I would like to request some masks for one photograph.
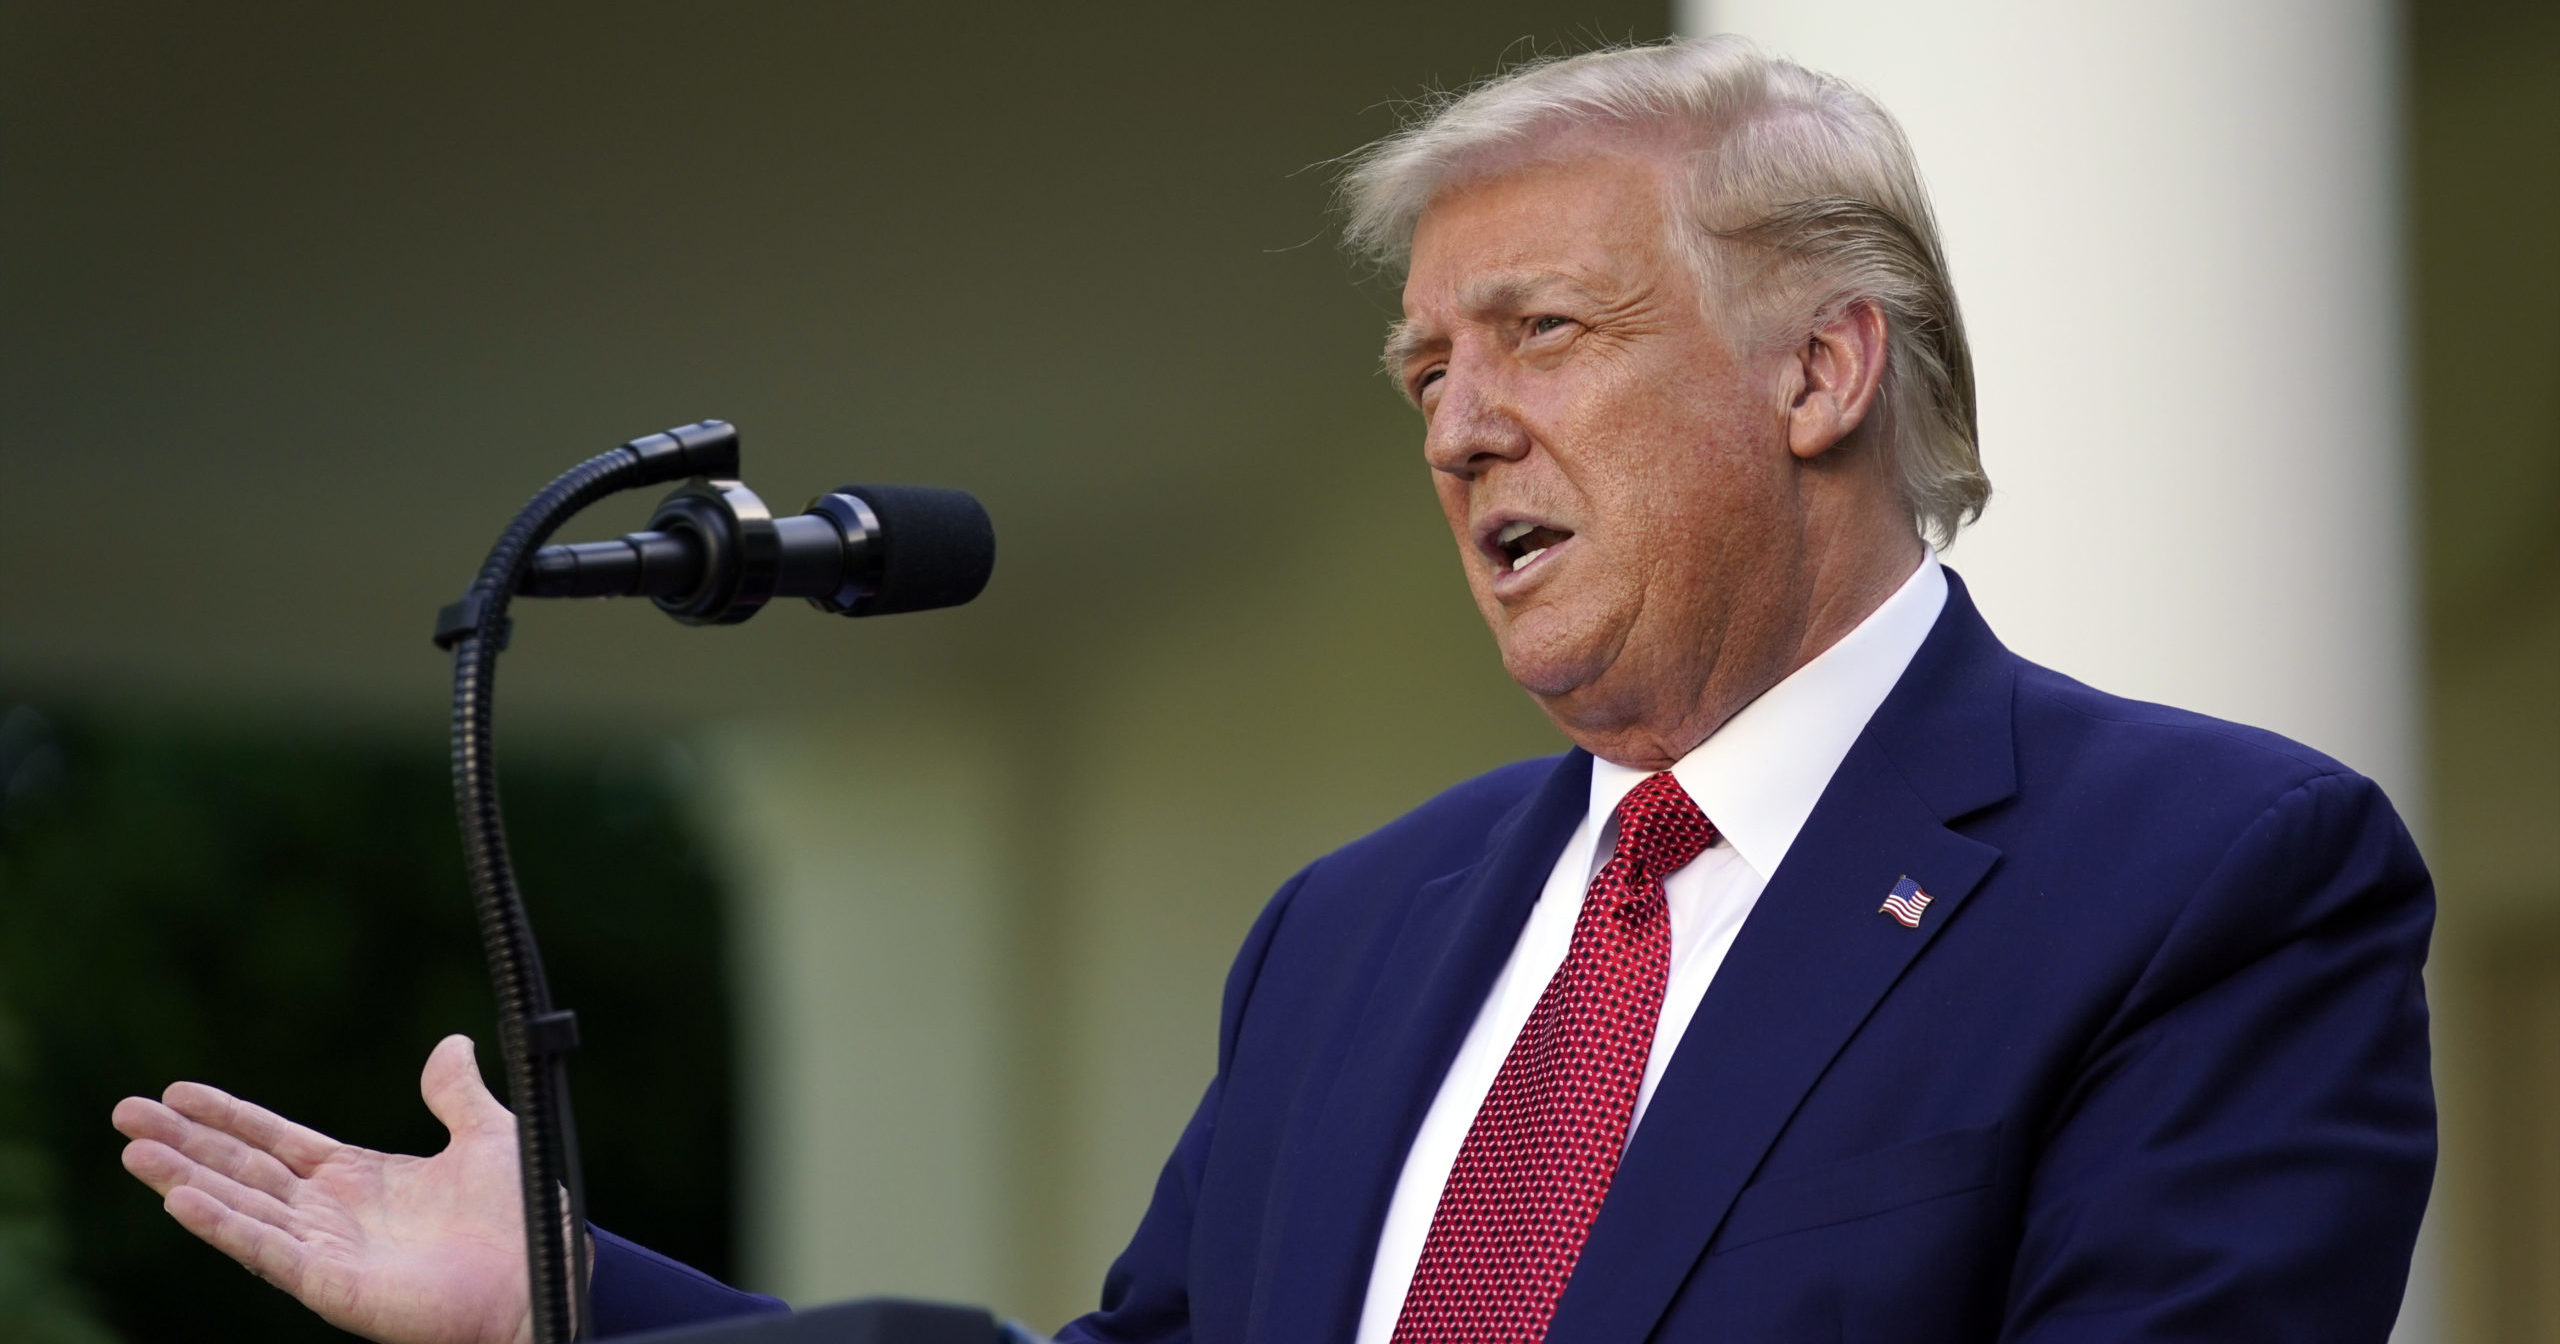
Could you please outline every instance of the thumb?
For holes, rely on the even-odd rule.
[[[421,1094],[429,1110],[457,1139],[499,1129],[512,1133],[515,1122],[514,1114],[487,1089],[477,1064],[475,1047],[470,1038],[457,1034],[442,1039],[430,1054],[421,1075]]]

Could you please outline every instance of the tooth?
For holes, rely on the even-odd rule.
[[[1537,524],[1524,520],[1511,523],[1502,528],[1497,535],[1497,543],[1507,545],[1534,530]]]
[[[1515,572],[1525,567],[1543,555],[1546,548],[1541,548],[1525,553],[1513,561],[1511,568]]]

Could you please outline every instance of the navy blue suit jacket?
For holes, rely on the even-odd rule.
[[[2325,757],[2268,733],[2108,696],[2017,658],[1999,645],[1953,578],[1940,621],[1836,774],[1730,949],[1632,1140],[1551,1325],[1553,1344],[1655,1341],[2383,1341],[2396,1310],[2434,1165],[2434,1125],[2421,973],[2432,917],[2431,883],[2408,835],[2375,785]],[[1107,1276],[1101,1310],[1066,1327],[1061,1340],[1292,1344],[1350,1339],[1391,1190],[1427,1107],[1587,801],[1589,757],[1579,752],[1504,768],[1460,786],[1300,872],[1253,925],[1226,985],[1216,1075],[1167,1164],[1136,1236]],[[1876,908],[1906,874],[1935,898],[1914,930]]]

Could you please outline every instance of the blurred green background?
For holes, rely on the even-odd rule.
[[[0,1338],[43,1340],[331,1337],[175,1228],[114,1164],[113,1098],[202,1077],[351,1140],[416,1151],[437,1143],[414,1073],[438,1035],[489,1030],[442,766],[447,667],[426,636],[513,508],[559,468],[623,438],[711,415],[744,428],[747,479],[778,506],[852,479],[949,483],[980,494],[1004,538],[995,583],[970,609],[855,625],[784,607],[736,629],[696,631],[611,603],[522,610],[499,704],[510,819],[557,988],[588,1028],[574,1077],[599,1220],[760,1287],[811,1300],[889,1289],[986,1301],[1047,1326],[1088,1304],[1210,1065],[1216,984],[1253,910],[1294,867],[1470,772],[1561,744],[1501,674],[1448,556],[1406,413],[1373,365],[1393,296],[1332,246],[1324,163],[1393,127],[1401,100],[1535,50],[1667,32],[1661,3],[1076,7],[80,5],[23,0],[0,13],[0,797]],[[2448,0],[2406,10],[2407,168],[2436,866],[2442,876],[2448,1339],[2560,1339],[2560,864],[2560,729],[2548,673],[2560,660],[2560,259],[2560,12],[2545,4]],[[611,536],[646,516],[645,496],[603,506],[571,532]]]
[[[255,1287],[226,1260],[172,1242],[170,1222],[117,1165],[122,1139],[97,1121],[118,1098],[181,1076],[209,1077],[289,1115],[325,1117],[336,1137],[389,1151],[436,1152],[445,1136],[417,1099],[417,1065],[433,1042],[457,1029],[494,1043],[494,1015],[449,810],[449,767],[436,746],[285,723],[211,724],[124,711],[49,720],[21,704],[0,719],[0,985],[5,985],[5,1114],[11,1209],[28,1230],[0,1291],[47,1289],[52,1313],[85,1296],[125,1339],[204,1338],[205,1303],[220,1302],[229,1337],[279,1339],[333,1335],[291,1300]],[[731,1025],[718,888],[678,806],[664,743],[556,752],[509,773],[507,793],[521,878],[539,893],[545,956],[592,1017],[612,1025],[580,1059],[578,1101],[603,1116],[647,1114],[646,1126],[595,1124],[583,1136],[599,1222],[726,1272],[733,1268]],[[38,1340],[62,1331],[0,1316]],[[667,1077],[703,1080],[708,1086],[665,1088]]]

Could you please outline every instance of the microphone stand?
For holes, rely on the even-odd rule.
[[[804,514],[778,519],[739,479],[739,440],[732,425],[706,421],[628,442],[561,474],[524,506],[500,536],[463,598],[440,611],[434,641],[453,655],[452,766],[456,805],[479,927],[495,993],[510,1105],[516,1116],[532,1334],[537,1344],[583,1339],[591,1332],[586,1199],[566,1076],[566,1056],[578,1043],[577,1018],[554,1002],[511,864],[499,804],[492,725],[497,659],[508,642],[513,597],[650,596],[661,610],[686,625],[733,624],[749,618],[773,596],[799,596],[833,615],[862,616],[957,606],[976,597],[992,571],[995,538],[982,506],[963,492],[914,486],[848,485],[818,497]],[[807,1316],[796,1326],[805,1338],[992,1338],[995,1328],[985,1312],[883,1301]],[[579,511],[614,492],[694,478],[663,500],[649,528],[616,541],[545,547],[546,539]]]
[[[566,1079],[565,1056],[577,1043],[576,1015],[554,1003],[508,853],[499,802],[492,727],[497,659],[509,638],[508,608],[534,553],[557,528],[586,506],[619,491],[693,477],[734,478],[738,472],[738,439],[730,425],[710,421],[633,441],[585,461],[555,479],[524,506],[497,540],[464,598],[441,611],[434,638],[454,659],[451,755],[456,805],[482,941],[496,995],[510,1106],[517,1116],[521,1191],[533,1336],[537,1344],[585,1338],[590,1326],[585,1194]]]

